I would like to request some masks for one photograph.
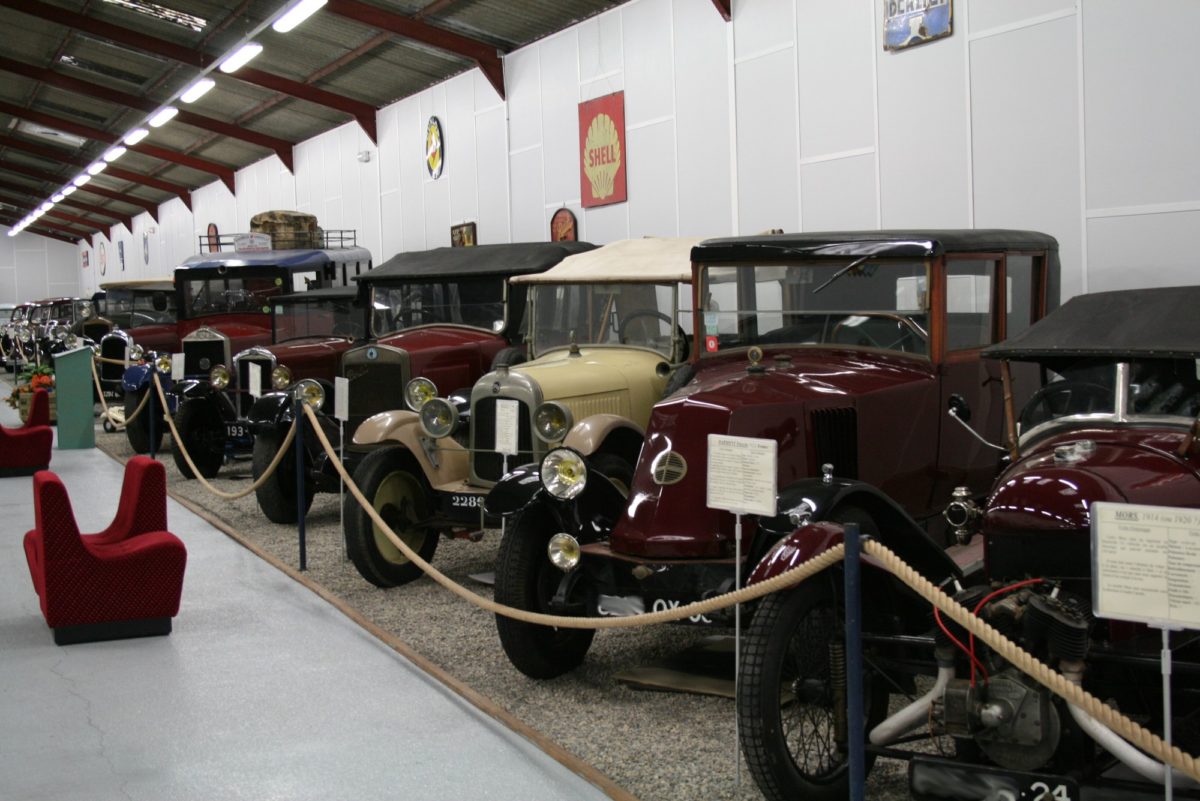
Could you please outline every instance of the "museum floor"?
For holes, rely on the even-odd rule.
[[[33,522],[31,478],[0,478],[0,647],[0,800],[202,799],[599,799],[607,796],[523,738],[482,714],[318,597],[171,499],[168,503],[169,526],[189,548],[182,604],[170,636],[58,647],[54,644],[30,580],[21,541]],[[99,450],[56,450],[51,463],[68,488],[82,530],[100,530],[112,519],[123,467]],[[15,412],[0,404],[0,424],[17,424]]]

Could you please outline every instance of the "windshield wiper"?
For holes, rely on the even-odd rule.
[[[819,286],[812,290],[812,294],[816,294],[823,290],[845,274],[868,260],[871,256],[865,256],[851,262],[839,270],[827,280]]]

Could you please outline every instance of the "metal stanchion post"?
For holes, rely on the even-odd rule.
[[[345,497],[345,482],[339,471],[339,515],[340,531],[345,531],[344,517]],[[345,447],[345,443],[344,420],[339,419],[339,461],[345,465],[345,459],[344,455]],[[345,536],[341,537],[343,548],[343,561],[349,560]]]
[[[296,431],[294,445],[295,449],[296,499],[298,518],[299,568],[302,572],[306,570],[306,539],[304,497],[304,453],[303,434],[304,422],[302,405],[304,402],[300,393],[296,392],[294,399],[294,416]]]
[[[845,551],[844,565],[846,661],[848,762],[850,790],[849,801],[863,801],[865,789],[865,750],[864,683],[862,647],[861,558],[861,544],[859,524],[847,522],[844,533]]]
[[[156,444],[155,440],[156,428],[156,413],[157,391],[154,380],[157,372],[156,367],[151,366],[150,383],[147,390],[150,396],[145,410],[149,415],[148,421],[149,441],[149,455],[152,459],[156,458]]]

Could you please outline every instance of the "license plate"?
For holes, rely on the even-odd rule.
[[[240,423],[226,423],[226,434],[227,438],[245,438],[250,437],[251,433],[248,425]]]
[[[911,796],[918,801],[1043,801],[1081,801],[1079,785],[1069,777],[1005,770],[997,767],[962,763],[924,757],[914,757],[910,764],[909,774]]]
[[[461,513],[467,511],[477,512],[483,507],[486,496],[481,494],[461,493],[449,493],[448,502],[449,509],[453,512],[457,512]]]
[[[659,598],[649,599],[649,604],[646,610],[648,612],[670,611],[687,604],[689,602],[673,599]],[[702,614],[700,615],[694,615],[675,622],[678,623],[700,625],[712,625],[712,620]]]

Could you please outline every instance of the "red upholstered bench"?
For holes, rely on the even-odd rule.
[[[42,611],[58,645],[101,640],[169,634],[179,607],[186,557],[185,545],[165,528],[165,473],[162,464],[141,455],[128,462],[118,510],[111,526],[97,534],[81,534],[72,512],[69,497],[59,477],[50,471],[39,471],[34,478],[35,529],[25,535],[24,545],[34,586],[40,598]]]
[[[49,394],[40,388],[33,393],[28,419],[23,426],[14,428],[0,427],[0,477],[29,476],[48,467],[53,440],[53,432],[49,425]]]

